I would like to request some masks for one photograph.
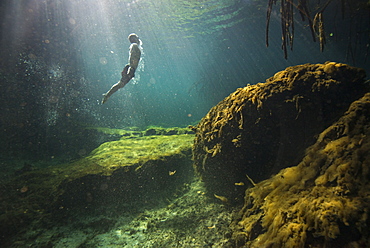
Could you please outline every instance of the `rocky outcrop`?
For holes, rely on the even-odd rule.
[[[369,217],[370,201],[370,92],[357,101],[353,102],[346,113],[336,122],[320,134],[315,144],[308,149],[306,155],[298,165],[281,170],[278,174],[267,180],[261,182],[246,191],[244,206],[232,226],[234,233],[235,247],[370,247]]]
[[[70,163],[44,168],[35,168],[26,166],[8,181],[2,182],[0,189],[0,246],[9,247],[13,237],[27,229],[29,225],[33,225],[52,222],[57,223],[62,221],[71,213],[75,214],[79,211],[102,211],[102,209],[122,209],[124,205],[133,204],[145,205],[149,208],[157,205],[158,202],[167,202],[184,184],[192,181],[194,175],[191,165],[191,146],[195,135],[187,134],[171,135],[137,136],[137,135],[122,136],[119,140],[104,143],[85,157]]]
[[[323,64],[308,64],[289,67],[283,71],[277,73],[263,83],[248,86],[237,90],[211,109],[195,128],[196,136],[193,152],[194,167],[205,183],[209,191],[218,195],[227,197],[232,201],[241,201],[244,195],[245,185],[250,184],[246,176],[257,182],[267,178],[284,168],[298,164],[303,157],[305,149],[314,143],[317,135],[329,126],[343,114],[352,102],[362,96],[367,90],[367,86],[364,82],[365,74],[364,70],[339,63],[327,62]]]

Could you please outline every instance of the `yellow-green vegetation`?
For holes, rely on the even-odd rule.
[[[63,201],[57,204],[62,196],[70,195],[69,199],[73,201],[75,192],[68,192],[72,187],[74,191],[81,186],[95,183],[98,178],[107,178],[117,171],[115,179],[114,183],[131,181],[131,187],[138,188],[134,183],[136,174],[127,172],[138,172],[142,181],[152,177],[159,170],[172,181],[180,171],[185,172],[184,164],[190,163],[190,156],[194,135],[188,134],[162,136],[161,135],[137,137],[131,136],[122,136],[120,140],[107,142],[99,146],[86,157],[70,163],[27,171],[16,176],[7,182],[3,183],[0,192],[1,199],[0,210],[1,234],[10,236],[27,227],[28,224],[37,219],[41,219],[48,216],[51,211],[64,208]],[[155,177],[162,181],[160,185],[165,185],[166,178]],[[85,197],[83,193],[75,200]],[[125,190],[132,190],[126,186]],[[79,192],[84,192],[82,187]],[[172,175],[168,169],[172,169]],[[179,171],[174,177],[175,171]],[[150,167],[155,164],[154,169]],[[152,180],[154,184],[157,182]]]
[[[137,137],[140,136],[161,135],[169,135],[186,134],[190,134],[194,133],[188,128],[175,127],[167,128],[156,126],[148,126],[145,130],[141,130],[137,127],[133,127],[124,129],[117,129],[101,127],[86,127],[85,129],[95,130],[101,133],[111,135],[129,136],[133,136]]]
[[[84,129],[88,129],[95,130],[102,133],[107,134],[114,134],[123,136],[127,136],[136,135],[139,133],[141,133],[138,128],[131,128],[131,130],[122,129],[118,129],[102,127],[87,127]]]
[[[149,160],[159,160],[164,157],[182,153],[185,152],[189,154],[194,139],[193,135],[184,134],[182,135],[160,136],[150,136],[138,137],[134,139],[126,137],[123,137],[117,141],[108,142],[103,144],[93,151],[91,153],[86,159],[106,169],[113,170],[123,166],[130,166],[136,164],[141,164]]]
[[[320,134],[316,143],[308,149],[306,155],[300,163],[296,166],[284,169],[270,179],[261,182],[246,191],[245,204],[234,224],[234,237],[237,243],[237,247],[356,247],[370,247],[369,230],[370,182],[370,93],[366,93],[364,97],[352,103],[348,111],[335,123]]]

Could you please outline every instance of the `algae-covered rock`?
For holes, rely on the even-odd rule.
[[[101,145],[96,149],[91,152],[87,159],[106,169],[116,169],[123,166],[138,165],[144,164],[150,160],[159,160],[165,157],[172,156],[185,153],[185,154],[190,155],[191,151],[191,143],[194,137],[195,136],[186,134],[182,135],[160,136],[149,136],[132,138],[123,137],[119,140],[115,141],[107,142]]]
[[[250,185],[246,175],[256,182],[267,178],[281,169],[298,163],[304,155],[304,150],[315,142],[315,136],[326,128],[341,116],[352,102],[362,96],[368,88],[364,82],[365,74],[364,70],[339,63],[327,62],[323,64],[308,64],[289,67],[283,71],[277,73],[265,82],[248,86],[237,90],[211,109],[195,128],[196,136],[193,152],[194,165],[196,170],[201,176],[210,192],[221,196],[225,196],[233,200],[242,200],[245,188],[243,184]]]
[[[188,128],[174,127],[167,128],[156,126],[150,126],[144,130],[140,130],[138,127],[134,127],[122,129],[118,129],[101,127],[87,127],[84,129],[90,130],[94,130],[102,134],[103,134],[115,137],[129,136],[134,137],[146,136],[159,135],[171,135],[190,134],[194,134],[194,132]]]
[[[50,220],[52,215],[53,222],[63,218],[69,212],[75,212],[79,209],[95,211],[104,206],[112,208],[134,202],[138,204],[159,201],[170,198],[173,193],[186,182],[190,182],[193,175],[191,163],[191,148],[195,135],[183,134],[182,135],[162,136],[161,135],[140,137],[136,136],[122,136],[120,140],[107,142],[98,147],[86,157],[70,163],[45,168],[22,171],[8,182],[3,182],[0,189],[0,244],[5,246],[12,236],[25,229],[36,220]]]
[[[362,247],[370,247],[370,229],[369,224],[370,190],[370,94],[369,92],[357,101],[353,102],[346,113],[335,123],[321,133],[315,144],[310,147],[302,161],[296,166],[284,169],[270,179],[260,182],[254,187],[246,191],[245,204],[239,215],[232,226],[234,230],[234,239],[237,247]]]

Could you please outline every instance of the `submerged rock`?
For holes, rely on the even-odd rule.
[[[16,242],[12,238],[23,232],[32,224],[34,228],[43,223],[62,222],[72,214],[76,214],[80,211],[86,212],[117,211],[134,211],[136,205],[145,205],[148,209],[168,201],[184,184],[193,180],[193,171],[191,165],[191,146],[195,135],[181,134],[183,135],[127,136],[123,136],[118,140],[104,143],[82,159],[66,164],[27,171],[15,176],[7,182],[3,182],[0,188],[0,245],[10,247],[11,242]],[[113,226],[114,222],[108,225]]]
[[[368,87],[364,82],[365,74],[364,70],[339,63],[327,62],[323,64],[308,64],[289,67],[283,71],[277,73],[264,83],[248,86],[237,90],[211,109],[195,128],[196,136],[193,152],[194,167],[205,183],[210,193],[227,197],[232,201],[242,201],[246,185],[251,185],[251,181],[257,182],[267,178],[282,169],[296,164],[303,158],[305,149],[315,141],[316,136],[341,116],[352,102],[360,97],[367,91]]]
[[[353,102],[346,113],[335,123],[320,134],[315,144],[310,147],[301,162],[296,166],[284,169],[270,179],[260,182],[254,187],[246,191],[244,206],[232,226],[234,230],[233,238],[237,247],[370,247],[369,217],[370,199],[370,92],[357,101]]]

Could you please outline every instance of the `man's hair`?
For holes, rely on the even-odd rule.
[[[128,38],[131,43],[138,43],[139,45],[140,41],[140,40],[138,36],[134,33],[133,33],[129,35]]]

